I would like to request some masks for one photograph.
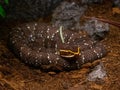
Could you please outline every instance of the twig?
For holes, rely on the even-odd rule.
[[[108,23],[112,25],[116,26],[120,28],[120,22],[107,20],[106,19],[96,18],[95,19],[103,22]],[[84,16],[84,18],[89,19],[93,18],[94,17],[90,17]]]

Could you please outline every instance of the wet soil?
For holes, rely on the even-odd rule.
[[[34,67],[29,67],[23,63],[17,58],[14,55],[9,49],[7,45],[8,43],[8,37],[10,30],[11,25],[13,28],[14,24],[10,23],[8,24],[1,24],[0,27],[0,90],[120,90],[120,28],[116,27],[117,26],[110,25],[110,32],[108,36],[103,40],[104,45],[105,44],[108,51],[108,55],[103,58],[98,60],[98,61],[81,66],[83,67],[79,70],[75,70],[67,72],[66,71],[60,72],[45,72],[38,69],[32,68]],[[102,5],[91,5],[85,14],[87,16],[92,16],[96,17],[105,18],[109,20],[112,20],[120,22],[120,14],[116,15],[113,15],[112,12],[112,4],[107,2],[108,3],[106,3]],[[88,74],[91,70],[100,60],[103,64],[107,75],[103,80],[98,80],[93,82],[87,81],[86,80]]]

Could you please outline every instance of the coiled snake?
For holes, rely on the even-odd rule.
[[[15,29],[10,33],[10,37],[9,41],[10,47],[12,47],[13,52],[24,62],[30,65],[41,68],[47,70],[66,70],[79,69],[82,64],[89,62],[91,62],[97,59],[101,58],[106,55],[106,50],[103,45],[99,42],[92,40],[89,36],[85,35],[81,36],[78,31],[62,30],[62,36],[63,40],[61,38],[61,34],[59,28],[54,27],[45,23],[41,23],[31,22],[30,23],[22,24],[12,29]]]

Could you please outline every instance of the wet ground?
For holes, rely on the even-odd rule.
[[[75,70],[68,72],[58,72],[60,73],[52,72],[44,72],[38,69],[36,69],[27,66],[23,63],[17,58],[14,55],[9,49],[7,45],[8,35],[8,34],[10,31],[9,26],[12,23],[9,23],[8,27],[6,24],[4,25],[1,24],[0,29],[0,90],[120,90],[120,28],[110,25],[110,32],[108,36],[103,40],[104,45],[105,44],[108,51],[108,53],[105,57],[95,62],[84,65],[82,67],[80,70]],[[120,22],[120,14],[117,15],[113,15],[112,12],[112,5],[111,3],[107,3],[103,5],[93,5],[90,7],[89,8],[85,14],[86,16],[90,16],[106,18],[107,19],[116,21]],[[91,82],[86,80],[88,74],[91,70],[100,60],[103,60],[100,62],[102,62],[107,75],[102,80],[98,80]]]

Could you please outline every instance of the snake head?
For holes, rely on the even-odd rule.
[[[80,56],[81,52],[80,54],[80,48],[79,46],[77,52],[75,52],[71,50],[68,49],[68,50],[59,49],[61,50],[59,52],[61,57],[69,59],[70,58],[75,58],[79,56]]]

